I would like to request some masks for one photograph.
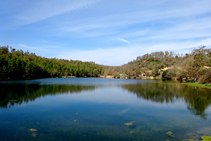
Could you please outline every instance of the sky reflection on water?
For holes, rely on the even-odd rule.
[[[52,79],[41,79],[29,81],[19,81],[7,83],[1,83],[0,114],[0,135],[3,140],[81,140],[168,140],[181,140],[190,139],[199,140],[202,135],[211,135],[210,109],[211,97],[209,89],[202,89],[174,83],[170,83],[139,80],[122,80],[108,79],[86,78],[76,78],[56,79]],[[32,133],[27,129],[34,128],[38,130],[36,133]],[[134,121],[134,126],[127,126],[123,123],[128,123]],[[174,138],[165,133],[169,131],[173,132]]]

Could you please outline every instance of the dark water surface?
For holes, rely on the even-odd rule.
[[[113,140],[122,141],[126,140],[155,141],[173,141],[193,139],[193,141],[199,141],[201,136],[211,136],[211,90],[184,85],[184,84],[143,80],[104,79],[96,78],[52,78],[48,79],[42,79],[26,81],[0,82],[0,141],[6,141],[10,140],[25,141],[41,140],[46,141],[60,141],[79,140],[83,141],[104,140]],[[170,131],[172,135],[165,134]]]

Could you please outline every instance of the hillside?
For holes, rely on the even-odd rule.
[[[14,48],[7,46],[2,46],[0,49],[0,80],[9,80],[32,79],[38,78],[59,77],[65,76],[88,77],[95,77],[104,76],[102,77],[110,76],[110,78],[140,78],[140,75],[151,76],[157,76],[162,75],[162,79],[175,79],[188,81],[188,82],[211,83],[211,49],[206,49],[205,46],[201,46],[197,49],[192,50],[190,54],[178,54],[171,52],[166,51],[154,52],[150,54],[146,54],[142,56],[138,56],[135,60],[129,62],[121,66],[107,66],[95,64],[94,62],[85,62],[79,61],[50,58],[40,57],[33,53],[25,52],[21,50],[17,50],[17,52]]]
[[[154,52],[150,54],[146,54],[142,56],[139,56],[134,60],[124,65],[117,67],[110,67],[108,66],[104,67],[104,75],[113,75],[114,77],[119,76],[119,78],[121,74],[123,74],[129,78],[134,78],[138,77],[142,74],[146,75],[147,76],[154,76],[154,77],[162,74],[162,79],[173,79],[184,80],[189,82],[210,83],[211,83],[211,49],[206,49],[205,46],[201,46],[197,49],[193,49],[190,54],[177,54],[173,52],[167,52],[169,51],[161,52],[163,51],[158,52]]]
[[[4,47],[0,47],[0,79],[3,80],[9,80],[30,79],[40,78],[55,77],[67,76],[88,77],[97,77],[98,75],[102,73],[102,66],[98,65],[93,62],[86,62],[60,59],[52,58],[51,59],[38,56],[33,53],[25,52],[21,50],[17,50],[17,51],[13,48],[10,47],[10,51],[8,46],[2,46]]]

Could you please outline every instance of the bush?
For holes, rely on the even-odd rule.
[[[207,69],[203,69],[205,70],[200,71],[198,82],[198,83],[203,84],[210,84],[211,82],[211,70]]]
[[[174,71],[170,69],[167,70],[162,73],[162,79],[165,80],[170,80],[174,77],[176,77],[176,73]]]

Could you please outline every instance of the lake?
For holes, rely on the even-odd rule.
[[[21,141],[35,140],[52,141],[64,141],[71,140],[92,141],[96,140],[103,141],[113,140],[122,141],[134,140],[147,141],[171,141],[186,140],[190,139],[198,141],[201,136],[211,136],[211,90],[207,89],[190,86],[178,83],[149,80],[121,79],[85,78],[50,78],[44,79],[0,82],[0,141],[14,140]]]

